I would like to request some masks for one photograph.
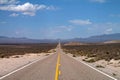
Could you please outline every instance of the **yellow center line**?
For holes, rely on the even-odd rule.
[[[58,53],[58,55],[56,67],[55,80],[59,80],[59,76],[61,72],[60,72],[59,68],[60,64],[60,53]]]

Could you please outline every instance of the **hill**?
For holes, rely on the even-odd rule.
[[[107,34],[95,36],[93,36],[86,38],[79,38],[67,39],[63,39],[60,41],[65,43],[68,42],[80,42],[80,46],[82,43],[100,43],[101,42],[102,43],[107,41],[111,41],[116,40],[114,41],[119,40],[120,40],[120,33],[117,33],[113,34]],[[0,36],[0,44],[9,43],[58,43],[59,39],[36,39],[22,38],[16,38],[12,37]]]
[[[0,36],[0,42],[1,44],[8,43],[8,44],[11,43],[54,43],[58,41],[59,40],[47,39],[42,39],[38,40],[40,39],[36,39],[22,38],[16,38],[10,37]]]
[[[93,36],[86,38],[75,38],[66,40],[66,42],[81,42],[90,43],[94,43],[103,42],[116,40],[120,40],[120,33],[116,33],[114,34],[107,34],[95,36]]]

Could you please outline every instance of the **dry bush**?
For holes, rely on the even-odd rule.
[[[46,43],[43,43],[39,44],[6,44],[2,45],[4,44],[0,45],[0,58],[8,57],[14,55],[23,55],[27,53],[42,53],[42,52],[46,53],[50,50],[56,48],[57,44],[51,44],[53,43],[50,44]]]
[[[97,68],[106,68],[104,66],[100,65],[96,65]]]
[[[68,53],[74,54],[78,56],[78,55],[90,57],[95,57],[97,61],[98,60],[105,59],[106,61],[110,61],[111,59],[115,59],[116,60],[120,59],[120,44],[104,44],[102,45],[86,45],[72,46],[63,46],[64,51]]]

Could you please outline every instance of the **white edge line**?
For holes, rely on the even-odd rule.
[[[41,58],[34,61],[28,64],[24,65],[24,66],[13,71],[1,77],[0,76],[0,80],[3,79],[8,76],[12,74],[25,68],[39,61],[47,58],[48,57],[50,56],[45,56],[44,58]],[[49,55],[51,56],[52,55],[54,54]]]
[[[115,78],[99,70],[95,68],[84,62],[76,59],[71,56],[68,57],[70,57],[77,61],[82,63],[89,67],[102,74],[114,80],[119,80]],[[68,55],[67,54],[67,56],[68,56]]]

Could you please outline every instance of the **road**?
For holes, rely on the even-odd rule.
[[[31,64],[31,65],[24,68],[7,76],[0,80],[116,80],[111,78],[95,70],[80,62],[72,58],[65,54],[64,53],[61,48],[60,45],[61,44],[58,44],[56,53],[51,55],[46,58],[36,62],[37,63]]]

